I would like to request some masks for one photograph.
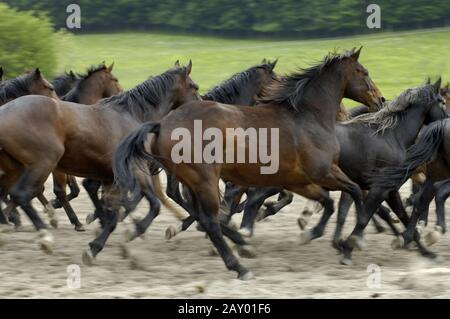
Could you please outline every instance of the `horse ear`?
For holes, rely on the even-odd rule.
[[[3,67],[0,67],[0,82],[3,78],[3,76],[4,70],[3,72]]]
[[[181,68],[181,66],[179,60],[175,60],[177,61],[174,63],[175,68],[178,68],[176,69]]]
[[[271,71],[273,71],[278,62],[278,57],[277,59],[270,63],[269,61],[269,63],[271,67]]]
[[[187,67],[186,68],[186,76],[189,76],[191,74],[192,68],[192,60],[189,60],[189,63]]]
[[[352,52],[351,57],[354,61],[358,61],[361,51],[363,47],[362,45],[358,50],[355,51],[355,49],[353,49],[353,54]]]
[[[112,62],[112,64],[108,67],[107,68],[108,72],[112,72],[114,66],[114,62]]]
[[[39,68],[36,68],[34,72],[34,75],[36,79],[38,79],[42,77],[42,76],[41,72]]]
[[[267,64],[268,63],[266,58],[263,58],[262,62],[261,60],[261,64]]]
[[[430,85],[431,83],[431,79],[429,75],[426,80],[425,85]]]
[[[442,80],[440,76],[437,81],[433,84],[434,89],[437,95],[438,92],[439,93]]]
[[[76,77],[75,73],[71,70],[69,72],[70,77],[75,78],[76,78]]]

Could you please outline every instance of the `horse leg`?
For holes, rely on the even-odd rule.
[[[50,220],[50,223],[53,228],[57,228],[58,226],[58,219],[57,219],[55,210],[44,195],[43,192],[43,188],[41,192],[37,197],[38,199],[43,206],[44,208],[44,213],[48,215]]]
[[[101,182],[95,180],[87,179],[82,180],[82,184],[95,207],[95,211],[93,214],[89,214],[86,218],[86,223],[89,224],[96,220],[103,209],[103,204],[101,200],[100,200],[98,196],[98,192],[101,186]]]
[[[69,202],[67,197],[65,187],[66,189],[66,179],[67,175],[62,173],[57,173],[53,172],[53,181],[54,193],[56,196],[57,201],[61,204],[64,209],[69,220],[74,227],[76,231],[85,231],[83,226],[77,217],[74,211]]]
[[[437,183],[434,184],[435,189],[437,190],[435,198],[437,218],[437,221],[436,226],[440,227],[440,231],[444,234],[446,233],[445,209],[445,203],[446,199],[450,196],[450,179],[447,179],[447,180]]]
[[[293,199],[293,193],[289,192],[285,190],[282,190],[279,194],[278,201],[276,202],[270,202],[264,203],[265,208],[257,217],[257,221],[260,220],[264,219],[277,213],[282,209],[291,203],[292,203]]]
[[[332,246],[337,249],[340,250],[339,241],[341,240],[341,236],[342,232],[345,222],[347,216],[350,208],[353,202],[352,198],[349,194],[345,192],[341,192],[341,194],[338,207],[338,213],[336,227],[333,238],[332,242]]]
[[[384,199],[384,190],[378,189],[371,189],[367,197],[365,205],[365,210],[361,213],[357,213],[357,222],[352,232],[345,241],[340,241],[339,245],[341,250],[343,254],[343,258],[341,259],[341,263],[345,265],[351,265],[351,255],[354,247],[361,249],[363,249],[365,245],[363,237],[364,230],[367,225],[375,212],[380,206]]]
[[[328,223],[329,219],[334,212],[334,202],[330,197],[328,192],[318,185],[314,184],[310,184],[305,187],[300,187],[289,189],[296,193],[309,199],[314,200],[318,202],[324,207],[324,211],[317,225],[311,229],[305,231],[301,233],[301,243],[304,244],[309,243],[311,240],[322,237],[327,223]]]
[[[112,184],[103,184],[105,193],[103,197],[105,205],[101,209],[97,211],[97,217],[99,218],[102,225],[102,230],[100,234],[93,241],[89,243],[90,250],[83,251],[82,260],[85,265],[90,266],[93,264],[93,261],[100,251],[104,248],[105,244],[111,233],[115,230],[118,220],[118,216],[117,212],[120,205],[119,195],[113,189]]]
[[[242,266],[229,247],[223,237],[217,216],[219,208],[218,187],[214,188],[209,186],[209,183],[205,184],[199,185],[195,191],[192,191],[192,200],[197,208],[198,216],[198,220],[200,224],[206,232],[223,260],[227,268],[238,273],[238,278],[242,280],[248,280],[253,278],[253,274],[243,266]]]
[[[38,166],[26,169],[20,177],[15,185],[11,188],[10,193],[13,202],[22,208],[30,219],[37,231],[39,231],[39,242],[41,249],[47,253],[52,253],[54,240],[52,235],[47,229],[47,227],[41,219],[32,205],[31,200],[41,193],[45,181],[52,170],[51,166],[43,162]]]
[[[388,196],[386,200],[389,205],[394,212],[402,222],[406,226],[411,223],[405,209],[404,209],[400,195],[397,191],[391,191]],[[437,255],[425,248],[420,241],[420,235],[417,230],[414,230],[413,238],[416,243],[419,250],[422,256],[432,259],[436,259]],[[397,239],[393,240],[392,247],[395,248],[402,248],[404,245],[402,236],[397,236]]]
[[[416,228],[419,218],[423,215],[422,212],[427,211],[432,200],[435,194],[435,190],[434,189],[432,180],[428,177],[423,185],[423,186],[416,199],[411,216],[409,222],[406,227],[406,230],[403,234],[404,245],[409,245],[409,243],[413,241],[416,232]]]
[[[278,187],[266,187],[262,188],[249,188],[247,203],[244,209],[244,213],[240,229],[239,231],[242,236],[250,237],[253,235],[254,223],[260,207],[261,207],[266,199],[278,193],[281,189]]]

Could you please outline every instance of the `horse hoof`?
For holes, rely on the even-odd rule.
[[[50,225],[55,229],[59,228],[58,227],[58,220],[56,219],[51,219],[50,221]]]
[[[53,249],[54,241],[52,234],[48,231],[44,229],[39,231],[39,245],[41,249],[42,250],[46,253],[48,254],[52,254],[53,253]]]
[[[403,236],[399,236],[392,240],[391,244],[391,248],[394,250],[403,249],[405,246],[405,242]]]
[[[424,237],[424,242],[426,246],[431,246],[439,241],[442,236],[442,234],[439,230],[435,230],[430,232]]]
[[[244,281],[246,281],[254,279],[255,277],[251,271],[246,271],[245,273],[241,274],[239,274],[238,279]]]
[[[304,230],[306,227],[308,223],[308,222],[305,218],[301,217],[300,216],[297,220],[299,226],[301,230]]]
[[[91,224],[95,219],[95,214],[91,214],[93,213],[89,214],[86,217],[86,224]]]
[[[75,227],[75,231],[80,232],[82,232],[86,231],[83,225],[76,225]]]
[[[341,264],[347,266],[352,266],[352,260],[348,258],[342,258],[340,261]]]
[[[366,248],[366,243],[364,239],[364,238],[357,236],[351,236],[351,241],[354,247],[361,251],[365,250]]]
[[[304,245],[310,243],[312,238],[312,234],[310,230],[306,230],[300,234],[300,245]]]
[[[177,235],[177,230],[174,226],[170,226],[166,229],[165,234],[165,238],[166,240],[170,240],[171,239]]]
[[[250,258],[248,259],[256,258],[256,252],[254,248],[250,245],[236,245],[237,251],[240,257],[245,258]]]
[[[84,265],[89,266],[93,266],[94,260],[95,259],[90,250],[84,250],[82,256],[82,261]]]
[[[248,238],[252,237],[252,231],[250,229],[246,228],[240,228],[238,231],[239,234],[244,237]]]

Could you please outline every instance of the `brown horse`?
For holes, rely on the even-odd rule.
[[[8,80],[3,82],[0,87],[0,106],[19,97],[27,95],[42,95],[54,98],[57,98],[53,87],[51,83],[47,81],[39,69],[39,67],[33,71],[28,72],[24,74],[13,79]]]
[[[336,115],[343,97],[347,97],[376,109],[382,104],[383,97],[369,76],[367,71],[358,61],[360,50],[353,50],[342,55],[330,54],[321,64],[291,75],[271,91],[263,104],[257,107],[233,106],[204,101],[187,103],[168,115],[159,123],[147,123],[127,138],[117,149],[114,162],[114,171],[117,184],[125,189],[133,189],[137,182],[135,178],[135,165],[143,159],[149,159],[154,163],[158,163],[189,188],[192,205],[189,213],[194,216],[209,236],[228,268],[237,272],[240,279],[248,279],[253,276],[236,258],[222,236],[217,217],[219,206],[219,178],[244,186],[280,186],[303,196],[318,200],[327,197],[325,189],[346,191],[353,195],[359,213],[363,210],[361,189],[338,168],[339,146],[335,133]],[[235,164],[236,140],[240,140],[239,146],[242,153],[251,155],[248,143],[242,143],[242,136],[227,136],[226,130],[235,128],[254,129],[260,132],[267,128],[279,133],[279,142],[271,134],[270,141],[259,141],[259,147],[278,147],[278,154],[271,152],[278,160],[278,168],[265,175],[261,170],[266,165],[259,158],[255,163],[241,162]],[[216,160],[206,162],[190,154],[180,160],[172,157],[173,147],[180,148],[171,135],[182,131],[199,136],[208,129],[221,132],[214,136],[222,146],[229,146],[216,149],[216,153],[223,152],[222,160],[229,155],[226,161]],[[149,154],[144,145],[149,133],[153,132]],[[202,131],[194,130],[195,120],[202,120]],[[186,139],[198,148],[194,142],[196,138]],[[202,149],[209,144],[203,142]]]
[[[53,238],[31,204],[31,200],[41,192],[45,181],[51,172],[57,170],[63,173],[102,181],[104,187],[107,191],[113,183],[112,156],[120,141],[143,122],[161,117],[182,104],[194,100],[199,100],[198,87],[189,76],[192,66],[191,62],[187,67],[177,67],[148,80],[131,90],[104,100],[90,107],[40,96],[32,96],[22,97],[11,102],[0,109],[0,167],[4,173],[0,181],[1,188],[10,194],[12,201],[23,209],[41,235],[39,242],[43,250],[52,252]],[[116,215],[109,208],[96,201],[96,208],[99,212],[103,230],[99,237],[90,244],[94,256],[102,249],[106,240],[115,227],[105,216]],[[30,119],[25,130],[23,128],[23,119]],[[149,198],[152,208],[156,205],[153,198]]]
[[[118,79],[112,72],[114,64],[107,66],[103,63],[98,66],[90,68],[85,75],[80,75],[75,85],[62,99],[67,102],[72,102],[87,105],[91,105],[97,102],[101,99],[113,96],[123,91],[122,87],[119,83]],[[56,198],[52,203],[53,208],[58,208],[63,207],[72,225],[74,225],[76,231],[84,231],[84,227],[78,219],[69,202],[72,199],[77,197],[80,191],[78,185],[74,176],[67,175],[56,170],[53,174],[53,181],[54,191]],[[66,197],[66,186],[70,187],[71,193]],[[39,197],[40,200],[46,202],[45,198]],[[54,226],[57,220],[52,220]],[[46,210],[51,212],[51,207]]]
[[[38,68],[33,71],[28,72],[20,76],[13,79],[2,82],[0,86],[0,106],[10,101],[22,96],[36,94],[56,98],[53,86],[45,78]],[[20,217],[17,211],[14,208],[14,214],[10,216],[10,220],[17,224],[20,223]],[[7,218],[0,209],[0,223],[4,224],[8,224]],[[1,189],[0,196],[1,200],[5,200],[7,194]]]

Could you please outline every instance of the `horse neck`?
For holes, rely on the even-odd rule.
[[[316,79],[314,83],[309,84],[310,89],[305,94],[303,105],[299,105],[299,109],[314,116],[321,125],[326,127],[331,130],[334,130],[336,119],[344,94],[345,89],[343,76],[338,72],[327,72]]]
[[[254,105],[255,103],[255,97],[261,90],[260,85],[257,83],[252,83],[251,86],[250,86],[246,88],[242,88],[238,98],[234,102],[233,100],[232,104],[245,105]]]
[[[104,97],[104,88],[102,84],[97,81],[93,81],[89,79],[88,79],[78,87],[78,97],[79,103],[88,105],[95,104],[96,102]]]
[[[424,123],[426,115],[423,107],[415,107],[406,111],[402,116],[398,125],[392,131],[395,138],[399,144],[406,148],[412,145],[415,141],[420,130]]]

